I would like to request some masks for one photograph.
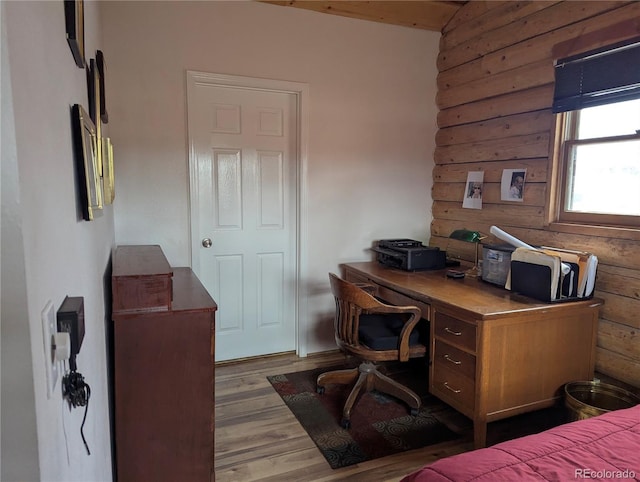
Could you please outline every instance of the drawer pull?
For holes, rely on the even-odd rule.
[[[456,360],[450,357],[449,354],[446,354],[442,357],[451,363],[455,364],[456,365],[460,365],[462,362],[458,360]]]
[[[462,334],[462,332],[458,331],[454,331],[449,328],[450,327],[446,327],[445,326],[444,331],[455,336],[461,336]]]
[[[446,388],[454,393],[459,394],[461,391],[461,389],[456,389],[449,386],[448,382],[444,382],[444,384],[445,388]]]

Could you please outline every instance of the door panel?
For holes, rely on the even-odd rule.
[[[212,199],[202,199],[206,202],[212,202],[217,209],[213,210],[213,229],[242,229],[242,206],[241,157],[240,150],[234,150],[212,149],[212,156],[214,167],[212,172],[211,185],[215,187]],[[204,191],[208,191],[208,186],[204,186]]]
[[[242,330],[243,310],[242,286],[243,260],[241,255],[231,255],[229,256],[216,256],[214,261],[215,263],[215,286],[217,286],[217,293],[219,298],[225,300],[225,317],[217,317],[216,324],[217,336],[225,333]]]
[[[283,218],[285,210],[283,204],[285,196],[283,161],[281,152],[258,152],[259,174],[259,180],[258,184],[259,194],[259,206],[260,212],[259,217],[260,221],[259,225],[261,229],[269,228],[274,229],[283,229],[284,225]]]
[[[277,326],[283,317],[283,298],[285,294],[284,285],[285,281],[284,276],[284,261],[282,253],[263,253],[259,255],[259,273],[261,290],[259,294],[258,304],[259,308],[258,314],[259,326],[263,327],[268,326]]]

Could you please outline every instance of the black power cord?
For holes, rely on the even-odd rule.
[[[83,432],[83,428],[85,423],[88,410],[88,406],[91,392],[89,385],[84,381],[84,377],[78,372],[74,370],[65,375],[62,380],[63,395],[72,407],[85,407],[85,411],[80,430],[82,439],[86,448],[88,455],[90,455],[90,451]]]

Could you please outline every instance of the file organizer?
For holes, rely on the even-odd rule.
[[[590,253],[579,251],[563,250],[555,248],[543,247],[537,249],[517,248],[512,255],[511,262],[511,269],[506,287],[514,292],[546,302],[564,302],[592,298],[597,266],[597,257]]]

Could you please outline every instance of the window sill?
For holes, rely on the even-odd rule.
[[[592,236],[610,238],[640,241],[640,227],[636,228],[628,227],[619,227],[581,224],[577,223],[569,223],[553,222],[548,225],[547,229],[551,231],[558,232]]]

